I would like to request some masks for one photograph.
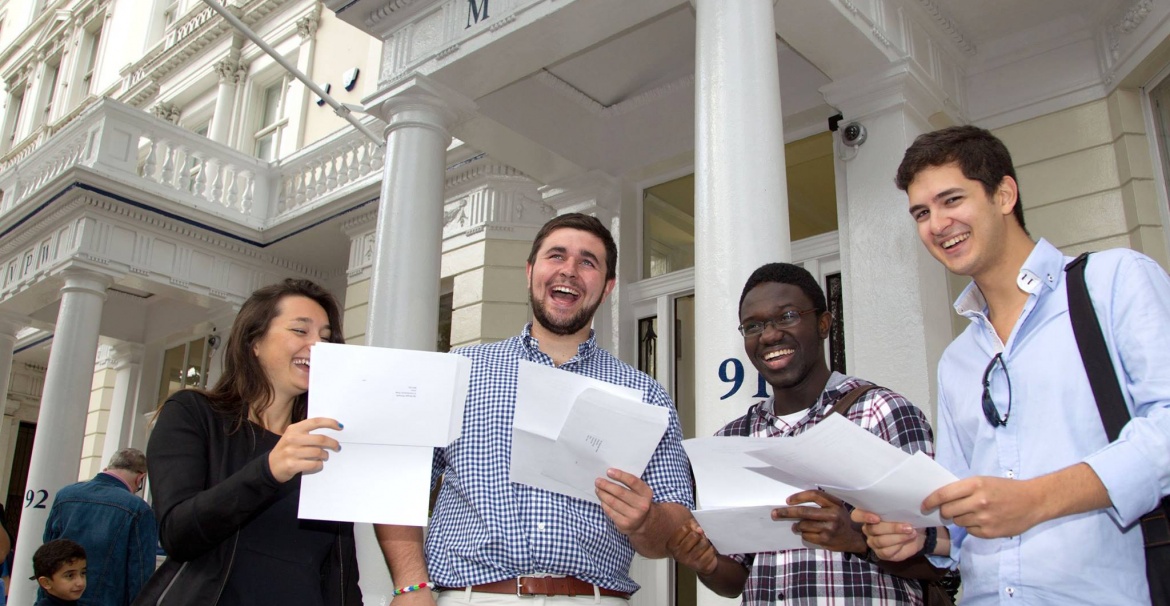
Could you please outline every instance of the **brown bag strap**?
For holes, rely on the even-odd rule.
[[[869,391],[882,388],[880,386],[871,384],[858,387],[850,391],[844,396],[834,405],[829,414],[837,413],[847,417],[847,413],[856,402],[860,398]]]

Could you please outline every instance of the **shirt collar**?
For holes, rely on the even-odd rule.
[[[526,350],[533,355],[540,353],[539,344],[539,340],[531,334],[532,323],[530,322],[525,325],[520,335],[521,341]],[[597,350],[595,330],[590,329],[589,336],[587,339],[578,345],[578,349],[577,358],[584,359],[592,355]]]
[[[816,401],[810,404],[801,422],[815,411],[816,416],[820,414],[820,410],[827,401],[826,395],[839,392],[843,395],[849,390],[842,390],[843,384],[847,381],[849,377],[836,371],[832,371],[824,389],[818,397]],[[769,421],[780,418],[775,413],[775,395],[762,402],[761,411],[763,417]],[[793,426],[798,425],[800,422],[792,424]],[[834,402],[837,397],[833,398]]]
[[[1042,237],[1036,244],[1022,266],[1017,278],[1017,286],[1026,294],[1039,296],[1042,292],[1055,290],[1060,282],[1060,276],[1064,266],[1064,255]],[[970,317],[974,314],[985,314],[987,309],[986,300],[973,280],[963,291],[953,305],[959,316]]]
[[[135,488],[129,485],[124,479],[117,475],[105,470],[104,470],[98,475],[100,476],[104,475],[114,480],[121,485],[125,487],[132,493],[136,492]]]

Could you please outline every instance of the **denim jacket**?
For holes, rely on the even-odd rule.
[[[156,519],[150,506],[131,492],[125,483],[117,477],[103,472],[89,481],[73,484],[60,490],[52,506],[43,536],[44,541],[62,538],[72,539],[85,547],[87,558],[87,588],[78,603],[82,606],[128,606],[154,571],[158,540]]]

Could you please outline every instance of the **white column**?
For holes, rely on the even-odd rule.
[[[214,111],[208,135],[209,139],[218,143],[227,144],[230,132],[231,120],[234,108],[237,84],[246,76],[248,65],[240,60],[238,48],[231,48],[228,57],[214,64],[214,68],[218,75],[219,81]]]
[[[16,334],[24,324],[20,317],[0,312],[0,413],[4,409],[11,376],[16,338]]]
[[[791,259],[781,105],[772,0],[696,0],[696,137],[695,170],[696,400],[696,434],[708,435],[744,411],[756,392],[756,373],[744,354],[742,337],[737,333],[739,296],[747,276],[765,262],[787,261]],[[730,377],[737,359],[743,381],[737,393],[724,399],[731,386],[719,379],[721,366]]]
[[[8,424],[2,421],[7,408],[7,396],[11,378],[14,354],[16,343],[16,334],[24,324],[20,317],[0,312],[0,445],[4,444],[7,439]],[[4,470],[10,469],[10,465],[4,465],[5,458],[0,454],[0,472],[8,473]]]
[[[58,489],[76,481],[99,336],[102,309],[110,279],[89,270],[70,269],[65,271],[61,298],[37,424],[39,439],[34,442],[26,490],[32,492],[32,503],[22,512],[9,600],[16,605],[35,602],[36,583],[28,579],[32,575],[31,558],[41,540],[49,509]]]
[[[850,373],[899,391],[934,419],[937,360],[953,336],[950,317],[953,312],[946,285],[946,270],[924,250],[909,214],[906,194],[895,187],[893,180],[905,151],[917,135],[934,129],[930,119],[951,120],[942,113],[952,109],[928,78],[904,61],[882,71],[836,81],[821,89],[829,104],[842,110],[846,122],[858,121],[867,129],[867,142],[856,148],[843,147],[837,135],[838,214],[846,337],[846,364]]]
[[[131,436],[131,426],[137,410],[141,365],[144,345],[130,343],[117,344],[112,355],[113,361],[111,366],[116,372],[111,405],[102,452],[102,466],[107,465],[111,457],[119,450],[130,446]]]
[[[471,102],[427,79],[417,76],[374,100],[387,126],[385,130],[387,140],[380,203],[375,229],[374,272],[371,281],[366,341],[369,345],[433,351],[437,329],[446,149],[451,140],[449,129],[461,114],[472,111]]]
[[[475,108],[472,102],[421,76],[417,76],[375,97],[372,103],[386,123],[386,147],[380,203],[376,221],[372,276],[370,281],[367,326],[365,340],[366,345],[434,351],[437,331],[446,149],[452,139],[448,128]],[[359,565],[363,569],[361,588],[368,601],[389,600],[393,586],[370,524],[360,524],[355,527]]]

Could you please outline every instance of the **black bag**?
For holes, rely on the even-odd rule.
[[[1089,253],[1083,253],[1065,267],[1067,278],[1066,289],[1069,306],[1069,312],[1074,334],[1106,434],[1111,443],[1116,440],[1125,424],[1130,420],[1116,372],[1113,368],[1107,345],[1091,300],[1085,279],[1085,270]],[[1143,516],[1140,521],[1145,545],[1147,577],[1153,606],[1170,606],[1170,522],[1170,497],[1163,497],[1160,506]]]

